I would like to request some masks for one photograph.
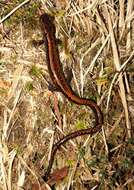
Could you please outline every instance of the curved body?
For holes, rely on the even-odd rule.
[[[98,105],[92,100],[84,98],[82,98],[75,94],[75,93],[72,89],[68,84],[65,77],[60,60],[58,48],[56,41],[55,32],[56,31],[54,23],[54,18],[45,13],[46,14],[41,15],[41,24],[42,30],[45,40],[46,52],[48,68],[50,76],[52,80],[52,81],[57,88],[60,89],[63,94],[71,101],[79,105],[84,105],[88,106],[92,109],[95,116],[96,123],[95,127],[82,130],[79,130],[70,134],[66,136],[62,139],[57,142],[53,147],[48,167],[44,177],[42,178],[46,181],[50,173],[54,159],[54,156],[56,152],[59,147],[60,146],[69,140],[76,137],[87,134],[91,134],[91,135],[99,131],[100,130],[103,123],[103,116],[101,111]]]

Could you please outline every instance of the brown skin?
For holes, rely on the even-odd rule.
[[[69,140],[76,137],[88,134],[92,135],[97,132],[101,130],[101,127],[103,123],[103,116],[101,111],[98,105],[94,101],[90,99],[82,98],[75,94],[75,93],[72,89],[68,84],[64,74],[60,60],[58,48],[56,41],[55,33],[56,31],[54,23],[54,18],[49,15],[45,13],[40,17],[42,30],[44,36],[46,49],[47,62],[49,73],[53,83],[56,87],[58,89],[71,101],[79,105],[84,105],[88,106],[92,109],[95,116],[96,123],[95,127],[77,131],[70,134],[66,136],[60,140],[55,144],[54,145],[52,151],[51,156],[47,170],[43,178],[46,181],[48,178],[51,171],[52,166],[54,159],[54,157],[59,147]]]

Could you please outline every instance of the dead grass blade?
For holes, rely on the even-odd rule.
[[[21,75],[23,69],[23,65],[18,65],[18,66],[15,71],[12,79],[12,84],[9,90],[8,95],[8,101],[15,95],[16,89],[18,85]]]
[[[117,48],[116,40],[115,39],[114,32],[112,27],[112,23],[108,8],[106,4],[105,5],[106,12],[107,14],[108,24],[111,41],[113,54],[114,64],[114,65],[117,71],[121,70],[120,69],[121,63],[120,65],[120,60]],[[126,98],[125,89],[122,76],[120,74],[119,79],[119,91],[122,102],[124,109],[125,114],[126,124],[128,131],[128,136],[131,137],[131,124],[129,118],[128,107]]]
[[[0,21],[0,25],[2,23],[7,19],[20,8],[24,5],[28,3],[29,1],[30,3],[30,0],[26,0],[24,1],[16,7],[2,19]]]
[[[128,54],[131,50],[132,49],[131,44],[131,29],[130,31],[131,27],[131,19],[127,24],[127,28],[128,32],[127,35],[126,50]],[[134,2],[132,0],[128,0],[127,6],[127,10],[126,19],[131,16],[133,10]]]

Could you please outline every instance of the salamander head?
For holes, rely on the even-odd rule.
[[[54,21],[54,17],[49,15],[46,13],[44,13],[44,14],[40,16],[41,23],[43,31],[45,32],[43,33],[49,34],[50,32],[54,32],[54,34],[56,29],[55,28]]]

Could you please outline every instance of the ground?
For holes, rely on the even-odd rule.
[[[64,70],[66,78],[68,78],[67,69],[72,70],[72,79],[70,84],[75,92],[78,96],[89,98],[96,101],[102,111],[104,118],[104,122],[101,131],[92,136],[84,136],[71,140],[61,147],[55,156],[52,172],[56,170],[55,178],[50,180],[48,183],[54,189],[59,190],[63,189],[80,190],[94,189],[101,190],[111,190],[115,189],[120,190],[134,190],[134,94],[134,6],[134,2],[130,0],[89,1],[83,0],[73,1],[63,0],[51,1],[18,1],[20,0],[4,1],[0,1],[0,74],[0,189],[4,190],[29,189],[39,189],[38,184],[42,185],[42,190],[49,189],[45,184],[41,178],[47,168],[52,148],[52,144],[56,142],[65,135],[77,130],[93,127],[95,120],[93,113],[90,109],[85,106],[79,106],[69,101],[61,92],[53,91],[49,88],[51,81],[47,67],[44,44],[39,46],[33,43],[43,39],[39,18],[45,11],[55,17],[56,34],[60,55],[61,64]]]

